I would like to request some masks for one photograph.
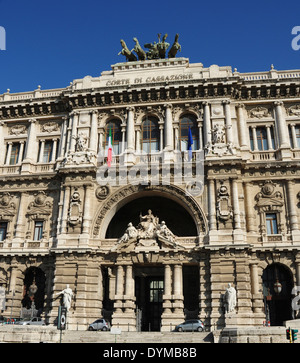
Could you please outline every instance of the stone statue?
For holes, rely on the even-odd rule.
[[[175,236],[166,225],[165,221],[162,221],[160,225],[159,225],[157,229],[156,234],[158,237],[162,237],[166,239],[171,242],[175,242]]]
[[[213,143],[223,143],[226,141],[224,140],[225,134],[224,127],[218,124],[216,124],[213,129],[212,134],[213,132]]]
[[[123,55],[126,57],[127,61],[137,61],[137,57],[129,50],[124,40],[121,39],[120,42],[122,46],[122,51],[118,53],[118,55],[122,54]]]
[[[137,38],[133,38],[133,39],[135,42],[135,46],[132,50],[132,51],[130,52],[135,51],[138,56],[138,59],[142,61],[142,60],[146,60],[146,53],[141,47],[139,43]]]
[[[138,237],[137,236],[137,231],[135,227],[133,226],[131,222],[128,225],[128,227],[125,232],[123,236],[120,238],[119,243],[126,242],[130,239]]]
[[[70,288],[68,284],[67,284],[65,289],[55,295],[63,295],[63,306],[67,308],[67,310],[68,312],[71,306],[71,302],[73,295],[72,289]]]
[[[236,291],[234,287],[232,287],[230,283],[228,283],[228,287],[224,295],[224,299],[225,311],[226,313],[230,313],[234,311],[236,306]]]
[[[147,55],[147,59],[150,60],[155,59],[159,59],[159,56],[158,45],[155,41],[152,45],[152,43],[148,43],[143,46],[148,49],[150,49],[149,50],[146,55]],[[159,41],[160,43],[160,38],[161,34],[158,34]]]
[[[112,247],[111,251],[115,251],[120,248],[125,249],[133,245],[137,242],[137,246],[142,247],[150,247],[159,248],[159,240],[161,245],[169,247],[183,247],[178,245],[175,241],[176,237],[166,225],[165,221],[159,222],[159,218],[153,215],[152,211],[149,209],[147,214],[145,215],[140,214],[140,222],[136,229],[130,221],[125,232],[122,236],[118,241],[116,245]]]
[[[182,52],[181,51],[181,46],[178,42],[179,34],[177,33],[175,37],[175,40],[170,50],[169,49],[168,58],[175,58],[178,51]]]
[[[153,215],[151,210],[149,209],[147,215],[143,216],[140,213],[140,220],[139,227],[140,229],[139,236],[143,238],[153,238],[155,230],[158,224],[158,218]]]
[[[74,138],[76,143],[75,144],[75,151],[77,152],[81,152],[86,150],[86,145],[88,137],[85,134],[81,133],[78,135],[72,137]]]
[[[166,42],[166,38],[168,37],[168,34],[165,34],[163,37],[162,41],[157,44],[157,48],[159,53],[159,57],[162,59],[164,59],[166,56],[166,52],[170,45],[170,44]]]

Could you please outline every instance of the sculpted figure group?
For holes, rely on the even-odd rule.
[[[144,216],[140,214],[140,222],[136,229],[130,221],[125,232],[121,238],[119,239],[118,244],[127,242],[132,239],[154,239],[157,237],[161,237],[170,242],[171,243],[175,243],[175,236],[166,225],[165,220],[160,223],[158,217],[154,216],[151,210],[148,210],[148,214]]]
[[[158,37],[158,42],[148,43],[143,46],[149,50],[145,52],[140,45],[138,40],[135,36],[133,39],[135,43],[135,47],[130,51],[124,40],[122,38],[121,41],[122,50],[117,54],[119,55],[123,54],[128,62],[140,60],[141,61],[145,60],[160,59],[165,59],[167,51],[170,45],[166,40],[169,34],[165,34],[161,40],[161,35],[159,32]],[[176,34],[174,42],[168,53],[168,58],[175,58],[178,51],[181,51],[181,46],[178,42],[179,34]],[[133,53],[135,51],[136,55]]]

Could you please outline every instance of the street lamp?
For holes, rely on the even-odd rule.
[[[274,290],[277,295],[281,293],[282,289],[282,285],[277,278],[276,281],[274,284]]]

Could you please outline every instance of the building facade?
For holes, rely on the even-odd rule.
[[[57,319],[61,291],[69,284],[73,294],[68,315],[69,329],[86,328],[89,323],[102,316],[123,329],[132,331],[169,330],[186,318],[201,318],[207,326],[217,328],[246,325],[261,326],[267,320],[272,325],[282,325],[284,321],[297,318],[298,311],[292,308],[295,287],[300,286],[300,234],[299,230],[300,176],[300,70],[278,71],[271,67],[270,72],[240,73],[230,67],[211,66],[206,69],[201,63],[191,64],[187,58],[170,58],[117,63],[98,77],[89,76],[73,81],[67,88],[11,94],[9,90],[0,97],[0,282],[3,299],[2,315],[18,317],[22,312],[34,309],[52,325]],[[227,312],[224,298],[229,283],[236,290],[236,303],[231,311]],[[110,168],[107,159],[110,134],[113,153]]]

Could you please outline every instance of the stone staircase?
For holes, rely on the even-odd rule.
[[[191,333],[169,332],[123,332],[119,335],[114,335],[109,332],[95,331],[97,332],[79,330],[79,331],[66,330],[61,333],[55,327],[45,326],[47,327],[28,326],[7,325],[3,326],[0,326],[0,342],[9,343],[35,343],[39,342],[48,343],[75,343],[142,343],[150,344],[169,343],[184,343],[188,344],[205,343],[213,343],[213,335],[209,332],[195,332]]]

